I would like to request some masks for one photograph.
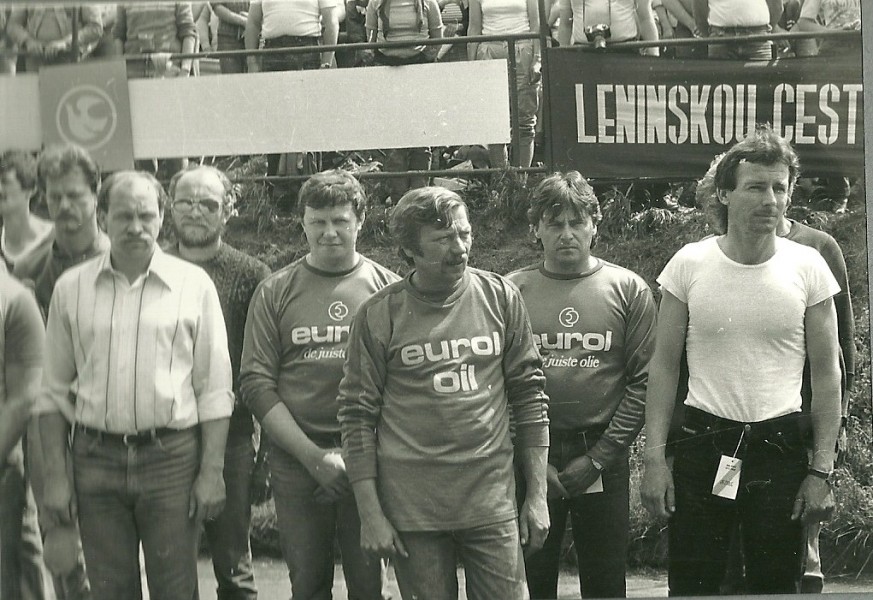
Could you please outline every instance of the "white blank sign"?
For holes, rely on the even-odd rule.
[[[386,67],[279,72],[164,79],[137,79],[129,81],[134,154],[136,158],[249,154],[272,152],[315,151],[499,143],[510,142],[509,96],[506,61],[493,60]],[[0,149],[14,147],[36,151],[42,143],[37,75],[25,74],[14,77],[0,77]]]

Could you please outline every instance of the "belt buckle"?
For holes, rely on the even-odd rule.
[[[122,435],[122,442],[125,446],[130,447],[134,447],[138,444],[134,440],[138,434],[126,433]]]

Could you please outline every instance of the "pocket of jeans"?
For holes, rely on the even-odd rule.
[[[88,456],[93,455],[100,445],[102,441],[96,436],[91,436],[77,432],[72,448],[73,455],[80,456]]]

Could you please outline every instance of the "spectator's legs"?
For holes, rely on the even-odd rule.
[[[533,157],[537,114],[539,103],[539,91],[541,84],[540,57],[535,53],[532,40],[516,41],[515,49],[516,71],[516,87],[518,94],[517,118],[520,142],[520,155],[512,161],[522,167],[529,167]],[[508,50],[506,42],[484,42],[479,45],[476,60],[495,59],[506,59]],[[499,168],[505,167],[507,163],[506,150],[503,145],[489,145],[490,167]]]
[[[257,596],[253,570],[249,536],[251,519],[250,484],[254,466],[255,452],[251,434],[229,434],[225,456],[224,474],[226,497],[224,510],[215,520],[204,523],[218,588],[216,597],[220,600],[255,600]]]
[[[521,167],[530,167],[533,157],[535,134],[539,104],[541,83],[541,68],[540,57],[535,53],[533,40],[521,40],[516,43],[515,49],[517,70],[516,83],[518,94],[518,123],[520,142],[520,154],[515,162]]]
[[[388,172],[400,172],[409,170],[411,149],[407,148],[394,148],[387,151],[384,167],[384,170]],[[397,177],[388,179],[388,186],[391,192],[392,200],[396,203],[410,188],[410,181],[408,177]]]
[[[135,494],[135,524],[142,546],[150,598],[165,600],[192,600],[197,588],[197,543],[200,524],[188,516],[191,490],[200,467],[200,448],[198,432],[193,428],[163,436],[153,443],[140,446],[131,450],[127,478],[130,491]]]
[[[334,541],[336,530],[337,509],[335,504],[321,504],[314,499],[318,485],[299,461],[273,444],[270,450],[269,459],[272,485],[282,552],[288,568],[293,597],[314,600],[330,600],[334,570]]]
[[[427,147],[410,148],[408,156],[408,166],[409,170],[416,170],[427,171],[431,169],[432,153],[431,148]],[[428,185],[428,178],[424,176],[413,176],[409,178],[409,188],[412,189],[422,187]]]
[[[514,518],[503,522],[454,532],[459,558],[464,567],[468,600],[491,600],[497,598],[508,600],[523,600],[525,593],[525,587],[522,551],[519,539],[518,521]]]
[[[458,600],[457,561],[458,557],[452,531],[433,531],[417,532],[400,532],[401,539],[408,553],[408,558],[398,556],[394,562],[395,573],[402,598],[420,598],[430,600]],[[491,598],[504,598],[498,595]]]
[[[235,56],[221,57],[219,61],[222,74],[244,73],[247,71],[246,64],[246,56]],[[219,34],[217,40],[217,46],[219,51],[240,50],[245,50],[245,45],[243,39],[235,35]]]

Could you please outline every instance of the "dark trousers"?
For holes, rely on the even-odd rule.
[[[257,598],[250,543],[251,506],[250,499],[251,481],[255,460],[255,451],[251,434],[229,434],[225,456],[224,474],[226,497],[224,509],[216,519],[203,523],[213,564],[213,568],[217,582],[217,600],[253,600]]]
[[[803,530],[800,522],[790,520],[796,493],[806,475],[807,463],[806,450],[794,415],[757,423],[745,424],[718,418],[688,406],[683,431],[688,437],[676,445],[673,472],[677,510],[669,521],[668,535],[669,543],[668,575],[670,596],[717,595],[725,573],[731,538],[738,523],[740,527],[748,594],[795,593],[802,567]],[[712,489],[720,459],[724,454],[742,459],[740,483],[736,499],[732,500],[713,495]]]
[[[629,467],[626,455],[602,474],[603,492],[584,494],[573,498],[549,500],[550,530],[543,548],[525,560],[528,589],[533,600],[557,597],[560,555],[568,514],[571,522],[572,533],[578,564],[581,597],[626,597],[626,563],[629,523]],[[568,434],[552,433],[549,461],[560,473],[572,459],[585,455],[596,442],[599,435]]]

